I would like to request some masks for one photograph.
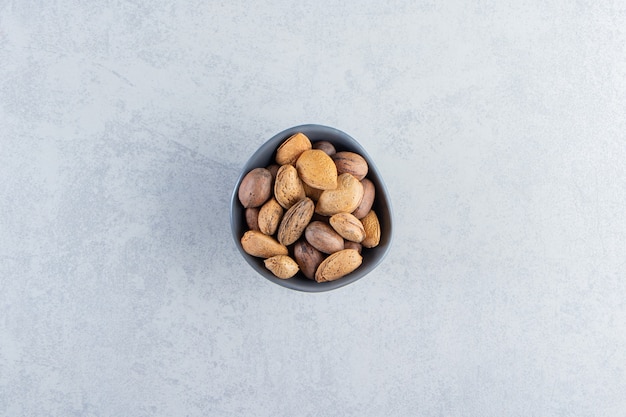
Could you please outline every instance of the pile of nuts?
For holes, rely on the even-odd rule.
[[[245,252],[252,256],[264,258],[265,265],[277,278],[286,279],[293,277],[300,270],[307,278],[320,282],[333,281],[350,273],[361,265],[363,248],[372,248],[378,245],[380,240],[380,225],[376,214],[372,209],[375,196],[375,186],[367,177],[368,164],[360,154],[346,151],[337,152],[333,144],[327,141],[312,142],[302,133],[296,133],[283,142],[276,152],[275,163],[267,167],[253,169],[245,175],[238,189],[238,197],[245,210],[246,223],[249,229],[241,238],[241,244]]]

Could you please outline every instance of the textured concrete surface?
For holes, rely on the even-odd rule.
[[[37,1],[0,1],[0,416],[625,416],[626,404],[626,31],[626,7],[619,2],[455,1],[272,2]],[[228,200],[240,168],[258,145],[278,131],[304,122],[333,125],[357,138],[377,162],[391,192],[397,225],[393,250],[376,272],[354,284],[331,293],[307,294],[290,291],[257,277],[237,253],[228,228]]]

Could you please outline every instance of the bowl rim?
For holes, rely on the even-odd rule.
[[[255,272],[271,282],[286,288],[302,292],[313,293],[325,292],[344,287],[362,278],[373,271],[386,258],[393,243],[393,209],[388,189],[378,168],[371,157],[359,142],[351,136],[336,128],[324,125],[310,123],[295,126],[285,129],[275,134],[258,147],[248,158],[242,167],[233,187],[230,199],[230,220],[231,234],[236,247],[246,261]],[[375,172],[378,180],[378,185],[383,189],[376,194],[383,195],[388,213],[388,239],[379,257],[368,266],[367,270],[358,268],[353,272],[338,280],[310,285],[304,285],[292,279],[281,279],[276,277],[268,270],[261,269],[253,262],[256,258],[246,253],[243,249],[240,242],[241,236],[238,236],[237,224],[235,220],[236,205],[240,204],[238,197],[238,189],[243,178],[251,169],[255,168],[252,163],[259,155],[267,151],[271,146],[273,155],[279,145],[279,139],[284,140],[296,133],[301,132],[308,136],[307,132],[321,132],[340,137],[350,143],[367,161],[371,172]],[[328,140],[333,142],[332,137]]]

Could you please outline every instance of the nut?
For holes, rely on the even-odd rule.
[[[272,176],[269,170],[262,168],[255,168],[245,175],[239,187],[238,193],[238,197],[244,208],[261,206],[270,196],[272,191],[271,187],[272,183]]]
[[[312,149],[302,153],[296,162],[296,167],[299,175],[303,182],[314,188],[325,190],[337,188],[337,169],[332,159],[324,151],[317,149]]]
[[[306,228],[304,233],[307,241],[310,244],[315,248],[323,253],[330,254],[344,249],[344,240],[331,226],[319,221],[312,221]]]
[[[379,244],[380,240],[380,233],[381,233],[379,220],[375,212],[372,209],[365,217],[360,220],[364,226],[365,234],[365,239],[360,243],[366,248],[371,248],[375,247]]]
[[[313,149],[319,149],[323,151],[328,155],[331,156],[336,153],[336,150],[333,144],[327,141],[318,141],[312,144]]]
[[[310,198],[304,198],[290,208],[285,214],[279,226],[277,234],[278,241],[285,246],[293,244],[297,240],[298,240],[309,223],[314,212],[314,204]]]
[[[259,213],[260,209],[256,207],[250,207],[245,209],[245,216],[247,225],[250,230],[260,230],[259,227],[258,221]]]
[[[246,253],[252,256],[264,258],[268,258],[277,255],[287,255],[288,251],[287,247],[281,244],[270,236],[268,236],[259,231],[251,230],[245,232],[241,240],[242,247]]]
[[[347,240],[344,243],[344,248],[347,249],[353,249],[357,250],[360,255],[362,252],[362,245],[359,243]]]
[[[346,275],[353,271],[361,265],[362,261],[362,256],[354,249],[345,249],[334,253],[327,257],[319,266],[316,271],[315,280],[319,282],[333,281]]]
[[[304,182],[303,181],[303,185],[305,192],[306,196],[310,198],[314,201],[318,201],[321,194],[324,190],[317,189],[310,186]]]
[[[306,197],[302,182],[299,177],[295,167],[291,165],[283,165],[278,170],[274,188],[275,197],[278,202],[283,208],[287,209],[297,202]]]
[[[338,174],[349,173],[359,180],[362,180],[368,174],[368,165],[365,159],[357,153],[346,151],[335,153],[332,157],[337,169]]]
[[[330,219],[330,225],[337,233],[347,240],[359,243],[365,238],[365,231],[362,223],[356,217],[349,213],[339,213],[334,215]]]
[[[264,261],[265,267],[273,273],[277,277],[281,279],[288,279],[294,276],[298,272],[299,268],[298,264],[290,257],[285,255],[278,255],[269,258]]]
[[[312,145],[307,136],[302,133],[296,133],[290,137],[280,145],[276,152],[276,161],[279,165],[283,165],[287,164],[294,165],[298,158],[303,152],[312,148]]]
[[[260,209],[258,213],[258,230],[267,235],[271,235],[275,234],[282,218],[284,212],[282,206],[277,202],[275,198],[272,198],[265,203]]]
[[[363,197],[363,184],[349,173],[339,175],[336,189],[326,190],[321,194],[317,203],[315,211],[320,214],[330,216],[341,212],[350,213],[357,208]]]
[[[371,180],[366,178],[360,181],[363,186],[364,192],[363,197],[359,205],[352,213],[357,219],[361,219],[368,214],[372,207],[374,201],[375,195],[375,187]]]
[[[302,239],[296,242],[294,246],[294,257],[302,273],[308,278],[314,280],[317,267],[321,264],[324,259],[324,255],[305,240]]]

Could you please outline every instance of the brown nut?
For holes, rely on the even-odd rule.
[[[334,253],[327,257],[319,266],[316,271],[315,280],[319,282],[333,281],[346,275],[358,268],[362,262],[362,256],[354,249],[345,249]]]
[[[375,212],[372,209],[365,217],[360,220],[364,226],[365,234],[366,234],[365,238],[361,243],[364,247],[368,248],[372,248],[378,245],[380,241],[380,236],[381,232],[380,225],[378,218]]]
[[[364,192],[363,197],[359,205],[352,213],[357,219],[361,219],[368,214],[372,207],[375,197],[375,187],[372,181],[366,178],[360,181],[363,186]]]
[[[269,170],[274,180],[276,179],[277,173],[280,166],[276,164],[272,164],[265,168]]]
[[[344,248],[347,249],[353,249],[357,250],[360,255],[362,252],[362,245],[359,243],[347,240],[344,243]]]
[[[340,250],[344,249],[344,239],[329,225],[319,221],[314,221],[307,226],[304,233],[307,241],[310,244],[315,248],[320,251],[327,254],[331,254]]]
[[[360,155],[356,153],[347,151],[343,151],[333,154],[332,158],[337,168],[338,174],[349,173],[359,180],[362,180],[368,174],[368,165],[365,159]]]
[[[275,235],[283,215],[284,210],[281,205],[277,202],[275,198],[272,198],[265,203],[260,209],[258,215],[258,230],[267,235]]]
[[[362,223],[356,217],[349,213],[339,213],[330,217],[330,225],[337,233],[347,240],[359,243],[365,238],[365,231]]]
[[[259,213],[260,209],[256,207],[250,207],[245,209],[245,216],[247,225],[250,230],[260,230],[259,227],[258,221]]]
[[[299,268],[298,264],[290,257],[285,255],[278,255],[269,258],[264,261],[265,267],[273,273],[277,277],[281,279],[288,279],[294,276],[298,272]]]
[[[320,196],[316,206],[316,213],[328,216],[343,212],[350,213],[354,211],[362,200],[364,191],[362,183],[349,173],[339,175],[336,189],[329,190],[325,190]]]
[[[324,255],[305,240],[301,239],[295,243],[293,251],[294,253],[294,257],[302,273],[308,278],[314,280],[317,268],[324,259]]]
[[[306,197],[302,182],[299,177],[295,167],[287,164],[282,166],[279,168],[274,186],[274,191],[275,197],[278,202],[283,208],[287,209],[299,201]]]
[[[325,152],[327,155],[331,156],[336,153],[336,150],[333,144],[327,141],[317,141],[312,144],[313,149],[319,149]]]
[[[246,174],[242,180],[238,192],[238,197],[244,208],[261,206],[271,195],[272,176],[269,170],[262,168],[255,168]]]
[[[304,198],[290,208],[284,215],[278,229],[277,236],[279,242],[286,246],[290,245],[299,239],[310,221],[314,212],[314,204],[310,198]]]
[[[250,230],[245,232],[240,241],[245,252],[252,256],[264,258],[268,258],[277,255],[287,255],[288,251],[287,247],[281,244],[273,238],[264,234],[259,231]]]
[[[296,133],[282,143],[277,150],[276,155],[276,162],[280,165],[290,164],[294,165],[298,158],[303,152],[312,148],[312,145],[307,136],[302,133]]]
[[[334,189],[337,185],[337,169],[332,159],[324,151],[317,149],[312,149],[302,153],[296,162],[296,167],[299,175],[303,182],[314,188],[323,190]]]

